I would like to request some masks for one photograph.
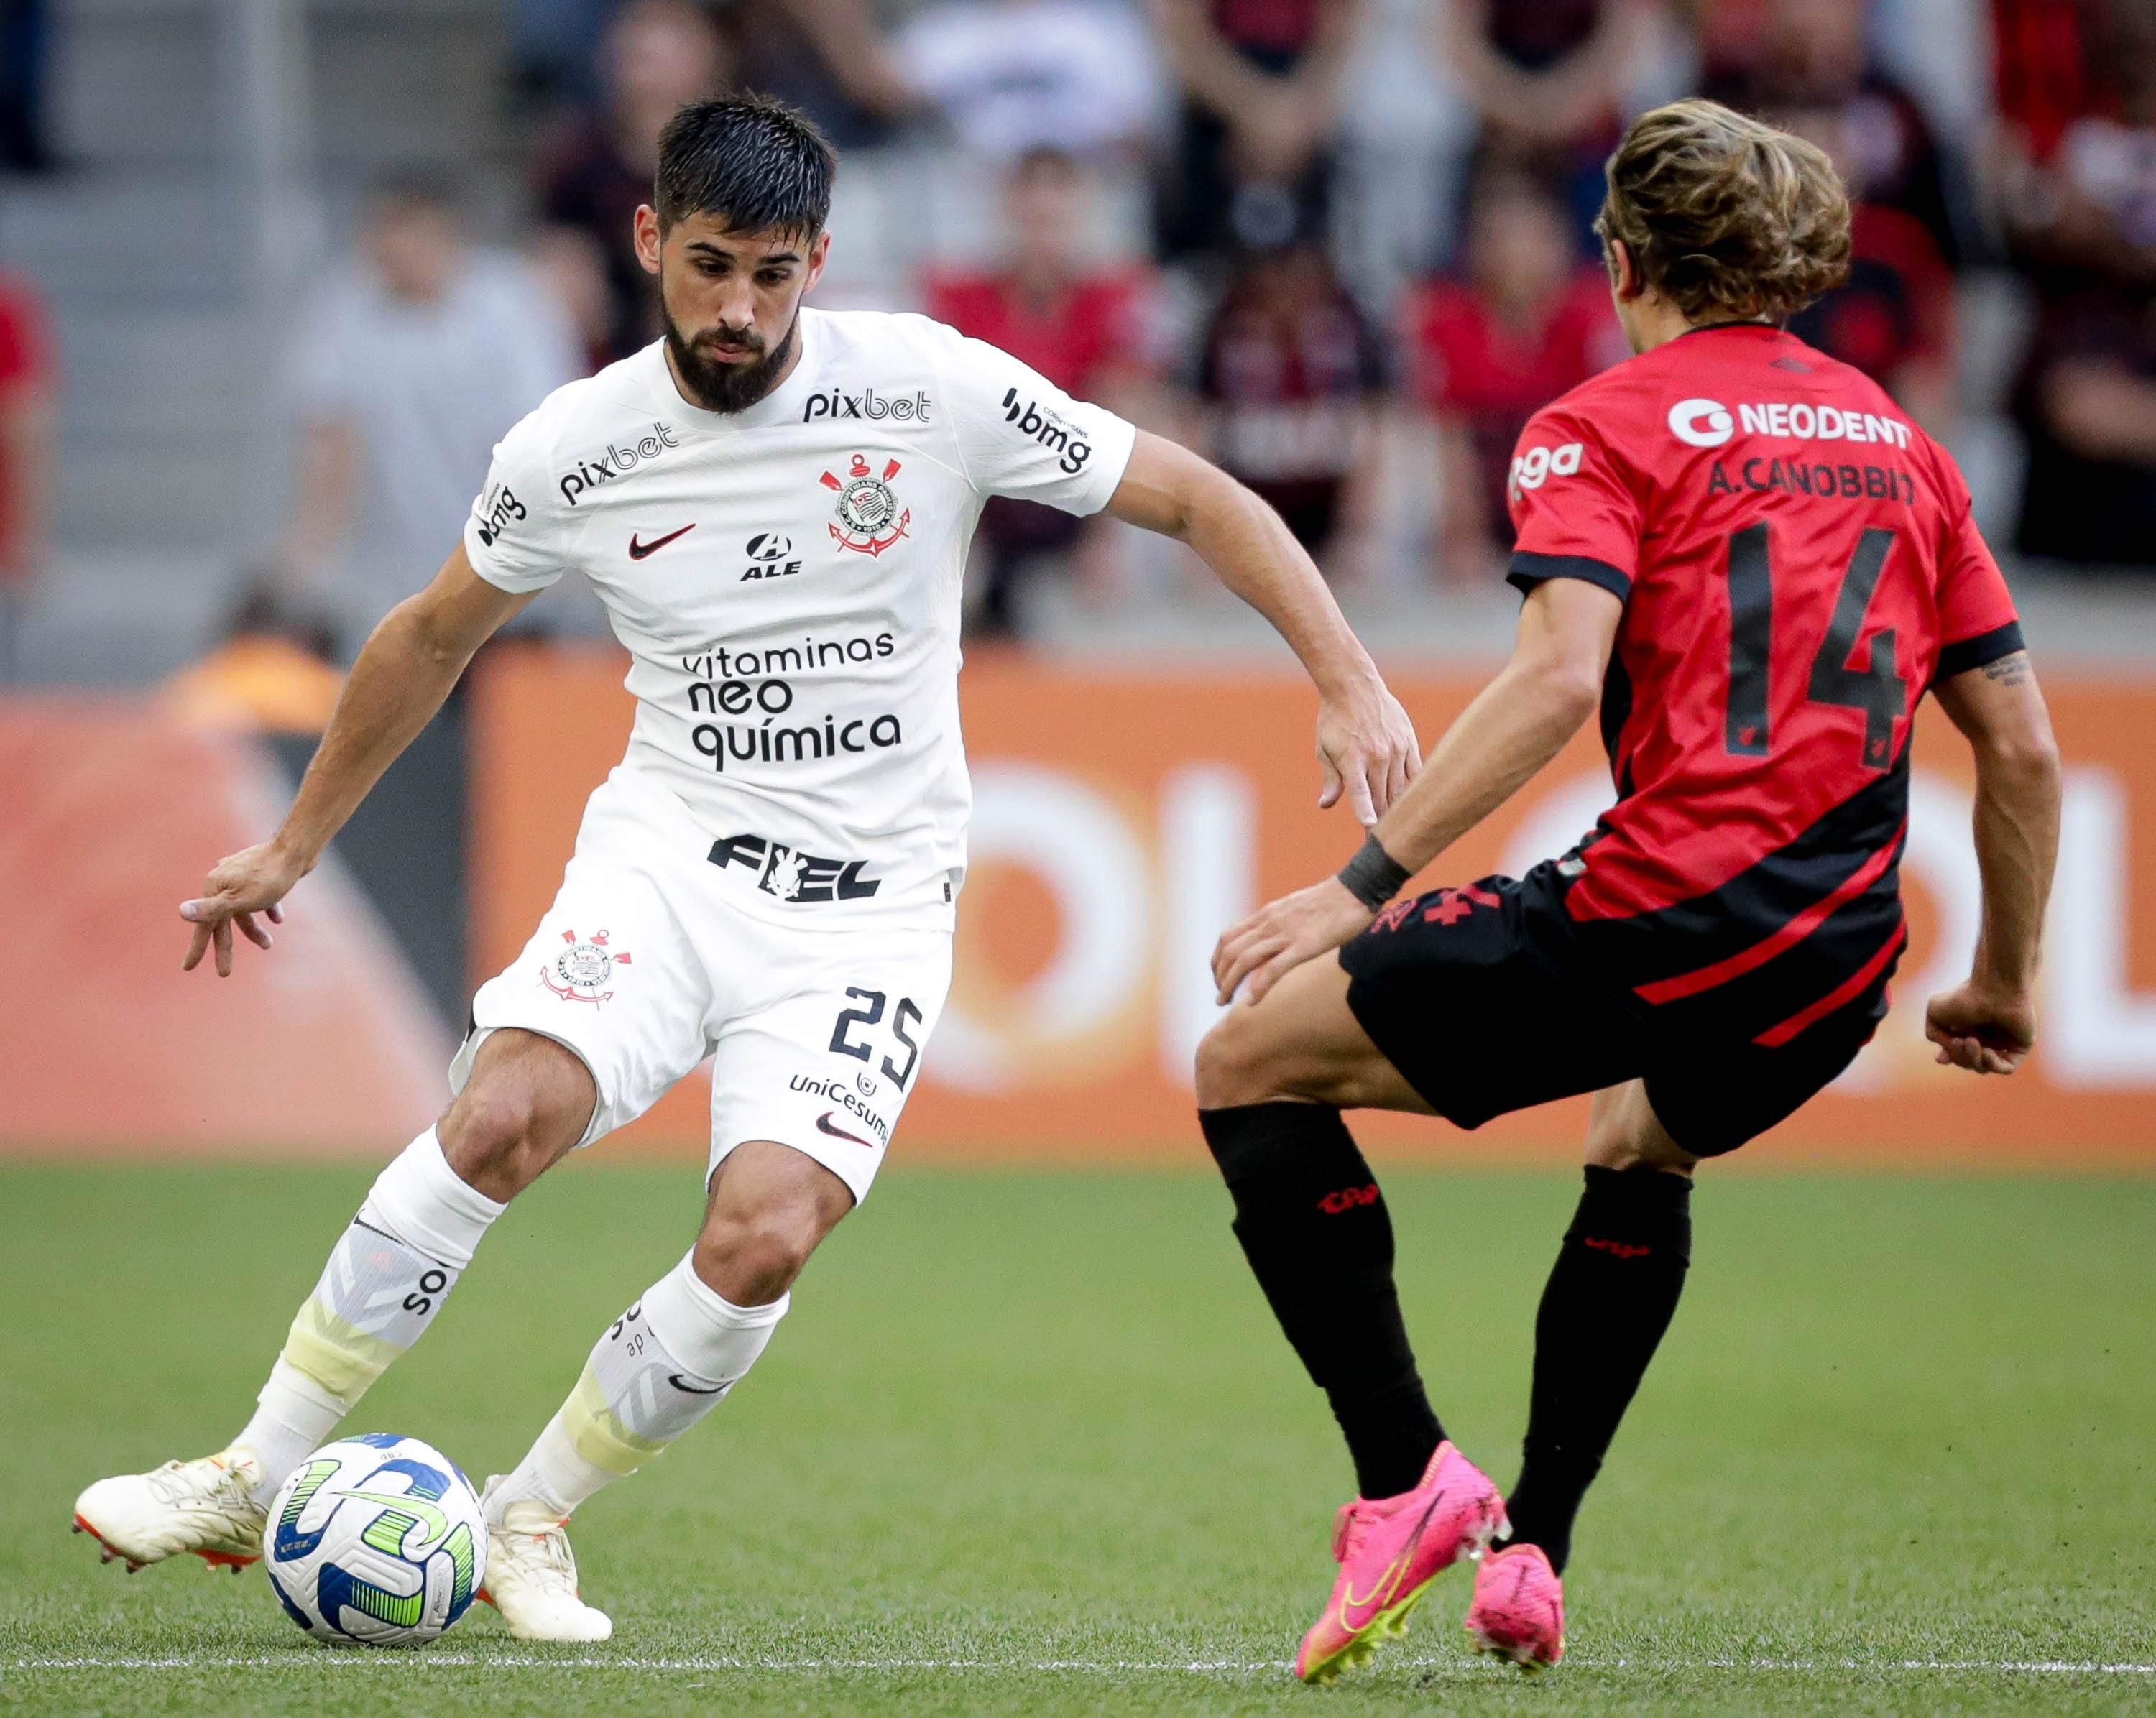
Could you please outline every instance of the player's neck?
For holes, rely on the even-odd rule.
[[[1635,300],[1626,307],[1626,331],[1636,353],[1645,354],[1681,336],[1704,329],[1731,326],[1774,326],[1764,320],[1719,313],[1694,319],[1686,316],[1675,304],[1650,294]]]

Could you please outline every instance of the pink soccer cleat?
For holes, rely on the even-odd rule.
[[[1563,1585],[1540,1546],[1518,1544],[1486,1556],[1476,1573],[1474,1594],[1464,1627],[1481,1651],[1506,1656],[1530,1673],[1556,1664],[1563,1654]]]
[[[1435,1577],[1462,1557],[1475,1558],[1506,1524],[1502,1500],[1494,1484],[1447,1442],[1440,1443],[1417,1487],[1396,1497],[1374,1500],[1359,1497],[1339,1511],[1332,1552],[1342,1567],[1325,1612],[1306,1636],[1293,1668],[1305,1683],[1325,1683],[1369,1659],[1383,1640],[1403,1633],[1407,1618]]]

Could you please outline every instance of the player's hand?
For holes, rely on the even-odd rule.
[[[1404,710],[1375,676],[1348,694],[1322,699],[1317,725],[1317,750],[1325,777],[1318,805],[1327,809],[1345,798],[1361,825],[1371,828],[1408,786],[1420,768],[1421,755],[1413,726]]]
[[[1926,1013],[1926,1037],[1938,1047],[1937,1062],[1979,1074],[2012,1074],[2032,1049],[2035,1038],[2035,1008],[2032,999],[2025,994],[2000,995],[1981,989],[1974,982],[1932,998]]]
[[[1273,901],[1222,934],[1211,960],[1219,1003],[1228,1004],[1240,988],[1245,1003],[1255,1003],[1288,972],[1306,961],[1338,947],[1368,927],[1375,915],[1335,877]]]
[[[253,846],[223,859],[208,874],[204,896],[182,903],[178,912],[194,926],[189,947],[182,962],[182,971],[192,971],[213,947],[218,976],[229,977],[233,970],[234,929],[266,951],[275,941],[267,924],[282,923],[281,900],[307,870],[270,842]]]

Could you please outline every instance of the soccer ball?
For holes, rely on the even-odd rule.
[[[458,1621],[484,1581],[488,1536],[479,1498],[456,1464],[425,1442],[388,1433],[345,1438],[321,1448],[289,1476],[271,1503],[265,1530],[264,1567],[286,1614],[316,1639],[338,1644],[418,1645],[434,1639]]]

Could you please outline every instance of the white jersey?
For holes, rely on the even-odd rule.
[[[990,495],[1030,498],[1081,515],[1102,508],[1122,479],[1135,438],[1132,426],[1099,407],[1075,401],[1010,356],[919,315],[801,310],[799,361],[783,384],[743,413],[714,414],[683,400],[658,344],[552,395],[504,438],[464,534],[474,569],[505,591],[536,591],[572,567],[590,578],[633,660],[625,683],[638,705],[619,786],[672,795],[711,846],[709,857],[742,907],[767,916],[874,917],[947,908],[963,880],[970,803],[957,695],[963,571],[979,510]]]

